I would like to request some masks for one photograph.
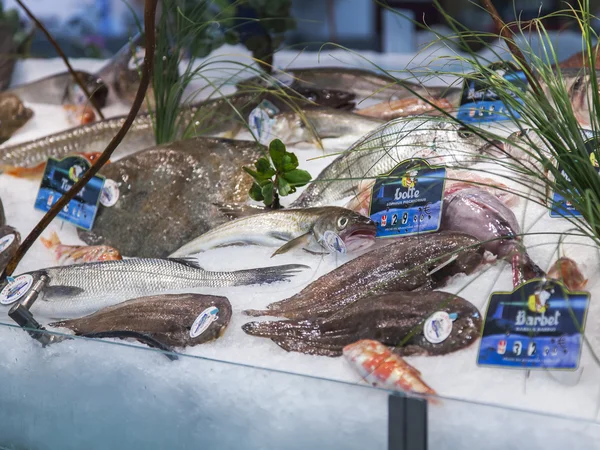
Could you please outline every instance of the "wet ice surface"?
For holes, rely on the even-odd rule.
[[[150,429],[174,418],[164,411],[180,411],[181,436],[190,436],[190,442],[215,443],[194,428],[194,420],[209,420],[209,428],[219,435],[220,448],[236,448],[236,440],[250,424],[245,422],[250,416],[258,422],[273,422],[273,440],[285,439],[286,448],[308,448],[312,437],[322,434],[322,448],[335,448],[335,437],[344,436],[344,448],[386,448],[387,401],[383,392],[254,370],[189,358],[173,363],[153,352],[127,347],[74,340],[43,349],[20,330],[3,326],[0,330],[2,374],[10,381],[15,394],[3,393],[6,403],[39,409],[40,419],[46,410],[58,407],[67,411],[84,396],[90,406],[85,415],[71,417],[73,427],[93,427],[85,420],[122,401],[130,412],[131,430],[138,426]],[[202,266],[210,270],[232,270],[297,262],[311,267],[291,282],[266,286],[195,290],[228,296],[233,308],[232,320],[222,339],[184,351],[191,355],[360,384],[364,384],[343,358],[331,358],[288,353],[269,340],[245,335],[240,326],[251,319],[240,313],[247,308],[258,309],[296,293],[317,278],[350,259],[342,255],[312,256],[299,251],[270,259],[273,248],[237,247],[215,250],[198,255]],[[468,349],[440,357],[410,357],[406,360],[422,372],[424,380],[442,396],[597,421],[600,402],[600,371],[589,348],[585,346],[578,372],[520,371],[476,367],[477,344]],[[576,260],[588,278],[592,301],[585,332],[592,350],[600,351],[599,305],[593,300],[598,289],[599,257],[588,239],[560,236],[574,227],[565,220],[550,218],[546,209],[530,201],[522,201],[513,209],[526,235],[525,242],[534,261],[545,270],[556,259],[560,241],[560,253]],[[536,433],[533,418],[510,411],[499,413],[496,409],[447,401],[430,409],[430,427],[432,448],[454,448],[476,445],[466,433],[483,431],[493,422],[524,417],[514,435],[498,434],[496,443],[485,448],[521,448],[509,443],[519,435],[548,448],[562,448],[566,442],[560,435],[561,423],[546,418]],[[43,215],[32,208],[40,182],[0,175],[0,194],[9,223],[25,237]],[[500,262],[469,276],[457,276],[446,288],[472,302],[484,314],[490,292],[512,289],[510,267]],[[31,105],[37,115],[11,139],[10,144],[69,128],[60,107]],[[324,153],[306,143],[291,148],[300,159],[300,166],[315,176],[332,158],[312,159]],[[16,274],[54,265],[53,256],[37,241],[17,269]],[[64,244],[80,244],[75,227],[56,219],[44,234],[57,231]],[[584,448],[590,448],[597,435],[596,427],[582,422],[577,429],[583,433]],[[358,137],[324,141],[327,151],[342,151]],[[246,448],[261,448],[260,436],[249,434]],[[236,423],[230,436],[220,428],[224,419]],[[312,55],[294,63],[295,67],[317,64]],[[40,406],[34,394],[23,396],[24,388],[48,397]],[[52,437],[54,422],[49,418],[40,429]],[[496,164],[479,164],[476,169],[499,172]],[[552,440],[543,434],[551,422],[557,432]],[[97,426],[110,428],[112,418],[105,416]],[[125,113],[125,107],[111,106],[111,114]],[[0,322],[13,323],[1,308]],[[146,440],[161,447],[151,431]],[[279,65],[286,66],[293,59],[287,54]],[[104,400],[108,388],[117,390]],[[6,442],[16,442],[17,437],[6,436]],[[497,178],[511,186],[511,179]],[[39,446],[35,439],[28,444]]]

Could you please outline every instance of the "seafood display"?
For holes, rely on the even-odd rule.
[[[225,332],[232,315],[231,305],[226,297],[200,294],[179,294],[144,297],[128,300],[122,303],[104,308],[93,314],[79,318],[51,323],[50,326],[70,329],[77,335],[91,335],[103,333],[133,332],[148,336],[168,346],[177,347],[187,347],[205,343],[217,339]]]
[[[104,307],[117,304],[125,300],[142,296],[164,294],[183,291],[196,288],[238,286],[257,284],[267,284],[289,280],[294,274],[308,267],[301,265],[285,265],[227,272],[206,271],[192,259],[163,259],[134,258],[130,259],[107,261],[46,268],[38,271],[26,273],[36,280],[43,275],[49,279],[43,290],[42,297],[34,306],[42,314],[52,318],[66,318],[94,312]]]
[[[466,234],[452,232],[407,237],[394,241],[388,245],[374,249],[344,264],[313,282],[297,294],[287,299],[273,303],[263,310],[246,310],[246,314],[253,316],[269,315],[299,320],[328,315],[364,297],[398,291],[406,291],[432,289],[443,286],[449,277],[461,273],[469,274],[481,264],[483,251],[477,239]]]
[[[392,390],[398,390],[433,395],[437,393],[421,379],[421,373],[378,341],[364,339],[346,346],[343,350],[343,355],[365,381],[374,386]]]
[[[61,242],[56,232],[53,232],[48,239],[41,237],[40,239],[44,246],[50,250],[54,255],[56,260],[61,264],[71,264],[118,260],[122,260],[122,256],[117,249],[107,246],[94,246],[66,245]]]
[[[367,247],[374,242],[376,229],[375,225],[370,219],[340,207],[320,207],[303,209],[274,211],[234,220],[217,227],[188,243],[173,253],[169,257],[179,257],[205,251],[213,248],[236,244],[251,245],[280,246],[273,255],[285,253],[293,248],[307,246],[312,243],[320,245],[320,251],[331,251],[330,247],[325,243],[325,239],[332,234],[339,237],[344,246],[345,251],[351,252]]]
[[[100,173],[108,179],[114,180],[118,186],[118,199],[113,206],[100,208],[92,231],[78,230],[80,238],[89,245],[106,245],[117,248],[124,255],[132,257],[165,257],[210,229],[227,221],[226,217],[215,204],[244,202],[252,181],[239,167],[252,165],[262,154],[264,150],[257,142],[199,137],[150,148],[105,166]]]
[[[340,356],[345,346],[362,339],[371,339],[392,347],[394,352],[402,356],[419,355],[441,355],[462,349],[474,343],[479,335],[482,323],[479,311],[469,302],[452,294],[436,291],[427,292],[394,292],[382,295],[369,295],[339,308],[325,316],[303,317],[297,320],[250,322],[243,326],[244,331],[251,335],[269,338],[285,350],[325,356]],[[431,343],[423,334],[423,322],[436,311],[442,311],[455,315],[450,335],[441,343]]]

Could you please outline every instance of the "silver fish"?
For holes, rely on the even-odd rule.
[[[441,165],[457,168],[468,166],[478,161],[484,154],[493,149],[486,141],[473,133],[464,132],[459,125],[440,118],[402,118],[391,121],[370,133],[358,141],[326,167],[291,206],[295,208],[326,205],[352,195],[358,194],[358,187],[361,180],[388,173],[401,162],[415,158],[422,158],[432,165]]]
[[[289,280],[291,276],[307,266],[299,265],[285,265],[227,272],[217,272],[204,270],[192,259],[156,259],[134,258],[132,259],[100,262],[48,268],[28,273],[35,281],[45,274],[49,279],[41,296],[33,306],[35,310],[48,317],[63,318],[93,313],[101,308],[114,305],[128,299],[145,296],[179,292],[205,287],[221,287],[271,283]]]
[[[169,257],[180,257],[208,250],[217,247],[236,244],[251,244],[280,247],[273,255],[284,253],[295,247],[306,246],[313,242],[317,243],[323,248],[327,248],[323,242],[329,232],[339,237],[343,243],[346,251],[352,252],[366,247],[374,242],[376,229],[375,223],[368,218],[341,207],[321,207],[294,210],[290,209],[274,211],[242,218],[226,223],[211,230],[183,246]]]

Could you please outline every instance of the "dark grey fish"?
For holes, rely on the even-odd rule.
[[[383,295],[367,296],[325,317],[308,318],[304,320],[292,320],[257,322],[251,322],[241,326],[245,332],[252,335],[270,338],[281,347],[288,351],[295,351],[314,355],[341,356],[343,347],[363,339],[373,339],[394,348],[395,352],[402,356],[419,355],[442,355],[462,349],[472,344],[480,336],[481,316],[478,310],[469,302],[455,295],[437,291],[428,292],[395,292]],[[435,344],[426,339],[423,330],[424,321],[438,310],[455,316],[450,335],[443,341]]]
[[[170,346],[181,347],[193,346],[214,340],[222,336],[231,319],[232,311],[230,303],[226,297],[200,294],[180,294],[176,295],[162,295],[138,298],[102,309],[90,315],[80,318],[51,323],[50,326],[70,328],[76,335],[87,335],[100,333],[130,331],[150,336],[160,342]]]
[[[0,24],[0,91],[6,90],[10,84],[18,51],[17,46],[13,37],[13,31],[7,22]]]
[[[0,95],[0,143],[10,138],[13,134],[16,131],[28,122],[33,117],[33,111],[25,106],[19,97],[13,94],[2,92]]]
[[[0,273],[4,272],[4,269],[16,252],[20,244],[20,233],[12,227],[7,225],[0,225]],[[0,201],[0,211],[2,207]],[[2,212],[2,219],[4,218]]]
[[[268,305],[267,310],[249,310],[245,313],[252,316],[270,315],[300,320],[320,316],[327,316],[364,297],[399,291],[426,290],[442,286],[449,276],[460,273],[470,273],[481,263],[483,251],[480,247],[478,239],[463,233],[439,233],[433,234],[411,236],[396,240],[388,245],[375,249],[352,260],[314,281],[297,294],[287,299]]]
[[[198,137],[151,148],[105,166],[100,173],[118,184],[118,199],[112,207],[100,207],[92,231],[78,230],[79,236],[90,245],[105,244],[119,249],[124,256],[165,257],[196,237],[228,219],[214,203],[245,202],[253,180],[241,170],[241,166],[251,166],[266,150],[256,142]]]
[[[415,96],[411,90],[427,97],[439,97],[460,94],[461,89],[445,87],[426,87],[420,84],[407,81],[400,82],[394,78],[364,69],[341,67],[318,67],[314,68],[295,68],[275,75],[274,79],[292,88],[333,90],[338,90],[354,94],[358,98],[369,97],[379,99],[401,99]],[[238,83],[238,88],[242,89],[250,85],[268,85],[268,81],[261,77],[254,77]]]
[[[5,213],[4,210],[1,198],[0,200],[0,227],[4,226],[6,223]]]

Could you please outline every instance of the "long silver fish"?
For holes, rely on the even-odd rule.
[[[388,173],[400,163],[408,159],[419,158],[426,160],[430,164],[458,168],[468,166],[476,162],[487,152],[492,152],[493,148],[483,139],[473,133],[464,132],[459,125],[440,118],[402,118],[391,121],[370,133],[358,141],[326,167],[291,206],[295,208],[326,205],[358,193],[359,184],[362,180]]]
[[[42,297],[38,299],[34,306],[35,310],[49,317],[64,318],[89,314],[102,308],[116,304],[128,299],[145,296],[180,292],[205,287],[221,287],[271,283],[289,280],[291,276],[307,266],[299,265],[285,265],[227,272],[217,272],[204,270],[194,260],[178,259],[156,259],[135,258],[125,260],[109,261],[48,268],[28,273],[35,281],[44,275],[50,279],[43,289]]]
[[[170,257],[180,257],[208,250],[217,247],[236,244],[251,244],[280,247],[273,255],[284,253],[295,247],[306,246],[313,242],[318,243],[322,248],[326,248],[325,239],[331,234],[339,237],[344,245],[344,251],[353,251],[364,248],[373,243],[375,238],[376,226],[370,219],[347,209],[339,207],[320,207],[294,210],[288,209],[268,212],[231,221],[211,230],[188,243],[173,253]]]
[[[0,166],[11,169],[37,166],[46,162],[49,157],[60,158],[73,154],[102,152],[125,121],[125,115],[81,126],[30,141],[0,148]],[[272,115],[273,131],[282,133],[281,138],[286,143],[294,143],[304,140],[313,142],[316,138],[337,137],[353,134],[359,136],[380,125],[381,121],[347,112],[322,108],[304,110],[299,108],[297,112],[290,112],[290,107],[279,101],[278,106],[279,113]],[[276,103],[275,96],[264,93],[259,95],[255,94],[240,94],[209,100],[193,105],[181,107],[181,122],[189,128],[191,136],[215,136],[224,133],[230,137],[235,137],[248,123],[250,114],[265,97]],[[155,141],[152,118],[147,114],[140,114],[113,155],[112,160],[117,160],[154,145]]]

